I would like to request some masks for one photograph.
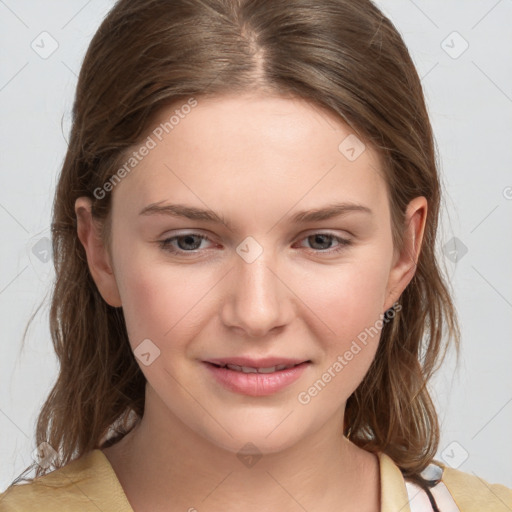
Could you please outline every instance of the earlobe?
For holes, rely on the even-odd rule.
[[[87,197],[79,197],[75,203],[75,212],[77,220],[77,235],[85,250],[89,269],[95,283],[104,300],[112,307],[121,307],[122,305],[120,296],[108,251],[100,235],[99,226],[92,216],[91,209],[91,200]]]
[[[421,249],[426,221],[428,205],[425,197],[421,196],[413,199],[409,204],[406,211],[404,222],[405,226],[403,240],[403,247],[395,260],[389,276],[384,307],[384,311],[390,308],[393,303],[396,302],[414,276]]]

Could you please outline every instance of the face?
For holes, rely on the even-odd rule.
[[[382,313],[393,305],[412,276],[409,264],[393,249],[389,203],[378,157],[368,145],[363,151],[350,128],[332,115],[302,100],[251,94],[197,100],[197,105],[187,111],[167,134],[157,129],[144,141],[150,149],[113,190],[110,258],[111,274],[91,269],[103,297],[113,305],[122,305],[131,345],[149,385],[145,410],[169,421],[179,421],[216,445],[235,452],[249,440],[263,453],[281,450],[333,422],[339,431],[346,400],[364,378],[379,344]],[[245,366],[266,367],[269,374],[220,369],[206,361],[221,363],[246,357]],[[280,363],[301,364],[290,371],[268,368]],[[176,106],[162,113],[155,126],[170,119]],[[415,234],[421,238],[421,219]],[[92,249],[88,250],[90,267]]]

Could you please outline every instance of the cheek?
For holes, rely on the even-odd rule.
[[[317,272],[303,282],[302,292],[307,299],[307,306],[314,314],[310,314],[309,330],[316,330],[316,339],[322,346],[322,354],[316,378],[321,380],[317,386],[312,380],[312,393],[326,385],[326,393],[322,392],[323,397],[322,402],[332,399],[334,404],[339,402],[340,397],[347,398],[355,390],[366,374],[374,358],[378,345],[383,324],[381,318],[388,275],[385,259],[368,257],[340,266],[335,270],[331,268],[324,272]]]
[[[208,303],[205,294],[214,283],[209,284],[208,274],[195,270],[162,264],[150,264],[134,257],[122,269],[122,285],[120,290],[126,324],[130,342],[134,346],[147,337],[152,340],[161,348],[172,349],[182,339],[187,339],[190,330],[196,324],[201,311]]]
[[[382,261],[375,259],[361,259],[336,267],[325,268],[312,273],[301,282],[301,296],[305,298],[305,303],[317,317],[317,323],[320,319],[326,324],[327,330],[337,340],[347,340],[365,328],[373,325],[382,312],[388,275],[387,270]]]

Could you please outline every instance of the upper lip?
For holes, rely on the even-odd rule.
[[[305,362],[309,362],[309,360],[303,359],[294,359],[282,357],[269,357],[257,359],[246,357],[231,357],[227,358],[214,358],[206,360],[205,362],[223,366],[229,364],[246,367],[257,368],[268,368],[280,365],[296,365]]]

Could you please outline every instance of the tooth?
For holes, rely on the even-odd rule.
[[[241,369],[242,372],[247,373],[256,373],[259,371],[255,368],[242,366]]]
[[[273,367],[263,368],[259,368],[258,372],[261,373],[272,373],[276,371],[276,367],[275,366]]]
[[[271,373],[282,370],[292,368],[297,365],[278,365],[271,367],[263,368],[259,368],[240,366],[232,364],[228,364],[223,366],[232,370],[247,373]]]

